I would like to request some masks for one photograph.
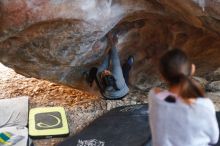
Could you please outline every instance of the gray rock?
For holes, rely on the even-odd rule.
[[[218,91],[220,91],[220,81],[216,81],[209,83],[207,86],[207,90],[215,92]]]
[[[155,87],[162,85],[162,83],[159,79],[158,76],[154,75],[149,76],[145,75],[147,74],[141,73],[138,75],[137,76],[137,80],[135,84],[135,88],[136,86],[139,90],[148,91],[152,88]]]
[[[215,69],[217,70],[211,71],[206,75],[207,80],[212,81],[216,81],[220,80],[220,68]]]
[[[213,80],[217,81],[220,80],[220,68],[219,68],[215,70],[213,74]]]

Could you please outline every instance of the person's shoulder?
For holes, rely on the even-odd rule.
[[[206,107],[206,109],[209,109],[213,112],[215,112],[215,107],[213,102],[210,98],[206,97],[201,97],[203,98],[198,98],[198,103],[202,106]]]

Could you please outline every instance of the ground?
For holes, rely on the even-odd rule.
[[[13,70],[6,67],[0,64],[0,99],[7,98],[12,98],[18,96],[29,96],[30,108],[36,107],[49,106],[63,106],[67,114],[70,130],[71,135],[80,131],[92,121],[107,111],[115,107],[126,105],[139,104],[143,103],[147,103],[147,92],[139,90],[132,88],[128,96],[122,100],[113,101],[105,100],[100,97],[89,94],[66,86],[60,85],[46,81],[33,78],[27,78],[14,72]],[[54,138],[50,139],[34,140],[35,146],[53,146],[63,140],[62,138]],[[216,110],[220,110],[220,92],[217,91],[213,92],[208,92],[207,94],[212,100],[215,104]],[[203,80],[199,82],[203,82],[204,78]]]
[[[49,106],[63,106],[67,114],[71,135],[78,132],[92,121],[105,112],[115,107],[126,105],[146,103],[147,101],[147,92],[143,92],[139,90],[132,89],[128,96],[122,100],[113,101],[105,100],[100,97],[89,94],[66,86],[60,85],[46,81],[33,78],[27,78],[14,72],[13,70],[4,66],[0,63],[0,99],[7,98],[12,98],[18,96],[29,96],[30,108],[36,107]],[[52,146],[59,142],[63,140],[62,138],[52,138],[54,139],[34,140],[35,146]]]

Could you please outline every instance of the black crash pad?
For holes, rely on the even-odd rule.
[[[110,111],[99,118],[97,119],[86,128],[79,133],[67,139],[59,144],[57,145],[60,146],[145,146],[147,142],[151,140],[150,127],[149,129],[148,118],[148,106],[146,104],[142,105],[125,106],[117,108],[116,108]]]
[[[148,118],[148,105],[139,105],[125,106],[114,109],[105,114],[97,119],[81,132],[73,136],[58,144],[58,146],[150,146],[151,136]],[[216,112],[217,118],[220,128],[220,112]],[[219,142],[214,146],[220,146],[220,139]]]
[[[219,127],[220,129],[220,112],[217,112],[216,115]],[[214,146],[220,146],[220,138],[219,136],[219,140],[218,143]]]

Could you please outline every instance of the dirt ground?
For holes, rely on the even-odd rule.
[[[30,102],[31,106],[50,105],[71,106],[78,105],[92,100],[96,100],[99,98],[89,94],[72,88],[42,80],[40,80],[33,78],[27,78],[21,75],[15,73],[13,70],[6,67],[1,64],[0,65],[0,98],[7,98],[19,96],[29,96],[30,98]]]

